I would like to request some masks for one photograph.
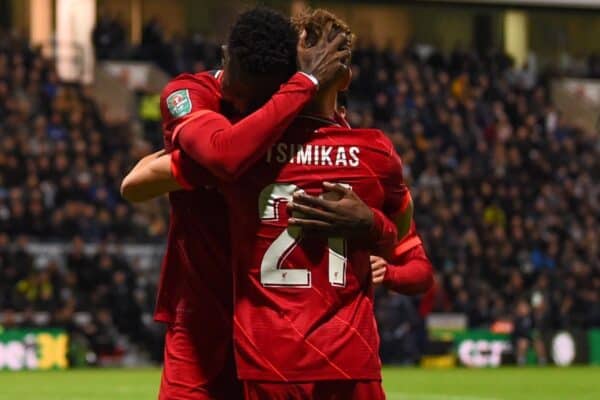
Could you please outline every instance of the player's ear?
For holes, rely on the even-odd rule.
[[[222,53],[222,57],[221,61],[223,70],[227,70],[227,68],[229,64],[230,57],[228,47],[227,45],[222,45],[221,47]]]
[[[339,91],[343,92],[348,90],[351,82],[352,80],[352,71],[350,67],[348,65],[342,73],[343,74],[340,83]]]

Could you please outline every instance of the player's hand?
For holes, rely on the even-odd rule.
[[[301,227],[312,232],[317,232],[327,236],[339,236],[347,238],[367,237],[371,234],[374,223],[374,213],[356,194],[353,190],[342,185],[325,182],[323,186],[326,191],[322,197],[312,196],[302,191],[296,192],[292,201],[288,203],[288,209],[292,212],[292,216],[288,221],[289,225]]]
[[[388,264],[386,260],[380,257],[376,256],[370,256],[372,279],[374,285],[378,285],[382,284],[384,279]]]
[[[333,24],[330,22],[325,28],[321,37],[314,45],[307,43],[307,34],[304,30],[300,36],[297,48],[297,54],[299,70],[312,75],[318,80],[320,85],[326,84],[334,79],[339,72],[347,68],[344,63],[350,56],[351,52],[349,42],[350,38],[345,33],[341,32],[337,33],[333,32]]]

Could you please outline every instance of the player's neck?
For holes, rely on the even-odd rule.
[[[330,119],[334,119],[337,105],[337,91],[333,90],[320,90],[315,96],[311,102],[304,108],[303,113],[318,116],[324,117]]]

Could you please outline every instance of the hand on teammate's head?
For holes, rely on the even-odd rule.
[[[353,35],[347,25],[333,14],[327,11],[318,9],[314,11],[308,11],[294,18],[293,22],[300,35],[298,46],[298,64],[301,71],[314,75],[319,81],[321,86],[326,86],[333,82],[342,81],[349,75],[348,66],[351,54],[352,42]]]

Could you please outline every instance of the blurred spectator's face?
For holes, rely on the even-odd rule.
[[[118,218],[125,218],[127,215],[128,211],[126,206],[122,204],[119,204],[116,208],[115,213]]]
[[[109,311],[105,309],[103,309],[98,312],[97,317],[99,321],[105,324],[112,324],[112,319],[111,315]]]
[[[391,134],[391,139],[395,146],[399,146],[403,144],[404,139],[402,133],[400,132],[395,132]]]
[[[530,308],[527,302],[523,301],[520,301],[517,306],[517,315],[521,317],[525,317],[525,316],[529,315]]]
[[[69,164],[68,160],[65,155],[62,154],[58,156],[55,161],[55,166],[56,170],[61,171],[63,171],[67,169]]]

